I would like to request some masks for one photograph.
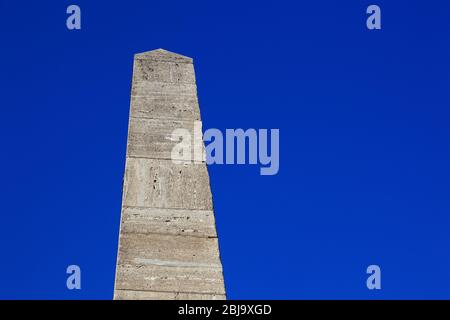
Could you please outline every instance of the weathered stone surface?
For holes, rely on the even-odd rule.
[[[217,237],[215,226],[214,215],[211,210],[194,210],[172,209],[151,208],[133,207],[124,207],[122,213],[122,224],[121,229],[122,233],[149,233],[166,234],[181,235],[197,237]]]
[[[191,120],[201,120],[198,103],[196,96],[184,96],[157,94],[150,96],[131,96],[131,114],[133,117],[150,118],[161,119],[159,118],[170,119],[176,119],[180,120],[184,119]]]
[[[136,59],[134,65],[133,80],[134,82],[145,81],[162,82],[195,84],[195,78],[194,69],[192,64],[173,62],[163,62],[141,59]]]
[[[129,265],[158,265],[170,267],[218,268],[220,268],[220,263],[217,238],[210,238],[192,237],[172,235],[131,233],[122,233],[120,240],[120,244],[119,249],[124,249],[118,259],[118,264]]]
[[[225,295],[215,294],[209,294],[187,293],[174,292],[152,291],[146,291],[124,290],[116,290],[114,299],[119,300],[224,300],[226,299]]]
[[[159,49],[135,55],[126,163],[123,191],[121,225],[114,295],[114,299],[225,299],[225,291],[214,218],[208,172],[202,153],[204,149],[199,124],[194,122],[200,118],[194,71],[191,58]],[[172,134],[175,129],[184,129],[191,134],[191,144],[198,147],[192,157],[196,162],[187,162],[183,154],[172,154],[173,147],[184,140]],[[178,159],[185,160],[182,164],[173,163]]]
[[[180,143],[179,136],[173,133],[178,129],[182,129],[189,133],[190,139],[186,142],[190,146],[196,144],[204,151],[200,122],[195,123],[192,121],[188,121],[168,119],[148,119],[136,118],[130,117],[127,152],[128,156],[158,159],[183,159],[183,153],[172,153],[173,148]],[[190,148],[189,159],[194,159],[193,148]],[[199,156],[198,161],[204,161],[204,157]]]
[[[132,96],[151,96],[158,95],[175,96],[179,96],[196,97],[197,89],[195,84],[181,83],[160,82],[142,81],[137,81],[133,83],[132,90]]]
[[[188,63],[192,63],[193,59],[189,57],[188,57],[175,53],[162,49],[157,49],[150,51],[136,54],[135,56],[135,60],[143,59],[147,60],[151,60],[159,62],[164,61],[169,62]]]
[[[160,160],[140,158],[134,158],[128,157],[126,163],[126,169],[124,185],[124,194],[123,205],[134,207],[168,208],[181,209],[187,209],[212,210],[212,197],[209,185],[209,178],[206,166],[205,164],[175,164],[170,160]]]
[[[116,290],[115,300],[120,300],[224,300],[226,299],[225,295],[211,294],[184,293],[149,291],[120,290]]]
[[[222,271],[220,267],[216,268],[178,267],[159,265],[143,265],[139,266],[131,265],[122,265],[118,264],[118,280],[116,284],[116,289],[127,289],[147,291],[161,291],[184,292],[189,292],[207,294],[224,294]]]

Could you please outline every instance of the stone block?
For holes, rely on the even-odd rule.
[[[172,135],[176,129],[182,129],[188,131],[190,136],[184,139],[189,139],[188,143],[190,151],[188,154],[190,160],[194,159],[193,147],[195,143],[204,153],[204,147],[201,130],[201,123],[199,122],[169,119],[151,119],[135,118],[131,117],[129,124],[127,155],[134,157],[141,157],[157,159],[183,159],[183,153],[174,153],[172,156],[172,151],[175,146],[180,143],[180,137],[176,134]],[[197,160],[202,161],[203,159],[200,154]],[[197,128],[193,127],[197,124]]]
[[[123,290],[152,291],[181,292],[203,294],[225,294],[224,289],[222,271],[220,268],[173,267],[151,265],[145,266],[123,265],[118,264],[116,290]]]
[[[132,86],[131,94],[134,96],[153,96],[157,95],[174,96],[185,96],[193,98],[193,97],[197,97],[197,89],[195,84],[183,83],[158,82],[144,81],[135,81]]]
[[[212,199],[207,168],[205,163],[175,164],[170,160],[160,160],[128,157],[126,163],[126,169],[124,185],[123,206],[136,207],[168,208],[185,209],[212,210]]]
[[[172,62],[164,62],[141,59],[136,59],[134,62],[133,82],[143,81],[158,82],[181,83],[195,84],[195,77],[193,65],[191,64]]]
[[[120,249],[122,253],[118,259],[118,264],[126,265],[147,266],[155,266],[197,268],[220,268],[220,263],[217,238],[208,238],[181,236],[166,234],[151,234],[129,233],[123,233],[120,237]]]
[[[172,209],[151,208],[131,207],[124,207],[122,210],[122,219],[121,232],[126,233],[154,233],[165,234],[182,235],[198,237],[217,237],[216,231],[214,215],[211,210],[194,210]]]
[[[174,292],[152,291],[119,290],[116,289],[114,299],[119,300],[224,300],[226,299],[225,295],[215,294],[206,294],[192,293]]]
[[[184,96],[155,94],[151,96],[131,96],[131,108],[130,115],[134,117],[143,118],[161,118],[183,120],[181,119],[196,120],[201,120],[197,98],[195,95]]]

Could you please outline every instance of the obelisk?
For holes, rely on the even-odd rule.
[[[174,162],[171,155],[173,147],[180,142],[173,139],[172,132],[176,129],[186,129],[194,136],[194,124],[200,122],[200,114],[193,62],[191,58],[159,49],[135,55],[134,60],[131,100],[122,205],[119,242],[114,293],[114,299],[225,299],[225,291],[217,237],[209,179],[206,163],[202,160],[179,163]]]

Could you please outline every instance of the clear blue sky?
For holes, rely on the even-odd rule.
[[[280,173],[275,176],[260,176],[257,166],[213,166],[209,167],[228,297],[233,299],[310,298],[450,298],[450,3],[446,1],[276,1],[268,4],[262,1],[22,1],[2,0],[0,6],[0,131],[2,144],[0,198],[0,298],[57,299],[112,299],[122,191],[133,54],[157,48],[165,48],[194,58],[204,128],[280,128]],[[79,264],[82,270],[82,291],[67,291],[65,270],[69,264]],[[367,5],[374,3],[382,8],[382,31],[368,31],[365,26]],[[366,267],[372,263],[382,266],[382,291],[369,291],[366,287]],[[69,31],[66,27],[66,7],[72,3],[82,7],[82,31]]]

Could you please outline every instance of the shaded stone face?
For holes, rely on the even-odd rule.
[[[179,143],[179,139],[174,139],[170,136],[175,129],[182,129],[187,130],[196,141],[192,141],[192,143],[196,143],[203,144],[201,133],[197,136],[195,133],[194,122],[190,120],[160,119],[146,118],[137,118],[131,117],[129,125],[128,142],[127,155],[131,157],[147,158],[152,159],[171,159],[172,148]]]
[[[182,128],[190,132],[194,131],[194,122],[200,120],[194,69],[192,59],[159,49],[135,55],[129,125],[126,165],[123,192],[121,223],[114,295],[114,299],[225,299],[225,293],[208,173],[205,162],[174,164],[171,159],[171,150],[177,142],[170,138],[174,129]]]

